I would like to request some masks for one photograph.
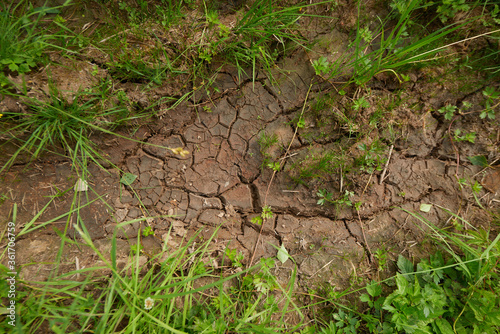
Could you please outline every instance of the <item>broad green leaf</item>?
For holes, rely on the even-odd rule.
[[[363,294],[360,296],[360,300],[363,302],[370,302],[371,300],[370,296],[367,294]]]
[[[121,183],[125,185],[129,186],[136,180],[137,176],[133,174],[129,173],[125,173],[121,179],[120,180]]]
[[[407,294],[407,291],[409,283],[407,279],[402,275],[398,273],[397,272],[396,280],[397,286],[400,294],[403,295]]]
[[[425,305],[423,311],[425,317],[428,318],[430,313],[430,309],[429,306]]]
[[[397,263],[397,265],[402,274],[406,274],[413,273],[414,271],[414,267],[413,263],[401,255],[399,255]]]
[[[8,64],[10,65],[8,66],[11,71],[17,71],[18,69],[18,65],[17,65],[13,63],[10,63],[12,64]]]
[[[478,156],[474,156],[468,157],[469,160],[473,165],[483,167],[488,167],[488,163],[486,157],[482,155],[476,155]]]
[[[439,329],[442,334],[454,334],[454,332],[449,322],[446,320],[442,318],[436,318],[435,321],[435,323]]]
[[[252,217],[251,222],[258,225],[262,225],[263,219],[262,220],[261,216],[257,216],[253,218]]]
[[[432,204],[428,204],[422,203],[420,206],[420,211],[428,213],[432,207]]]
[[[366,286],[366,289],[370,296],[375,297],[379,296],[382,292],[382,288],[380,284],[376,282],[372,281],[372,283],[371,284]]]
[[[286,249],[283,244],[282,244],[279,250],[278,249],[277,257],[283,265],[288,259],[289,257],[289,254],[287,250]]]

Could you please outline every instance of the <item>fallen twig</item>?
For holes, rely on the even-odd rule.
[[[103,43],[112,38],[119,35],[127,32],[131,30],[132,29],[127,29],[122,31],[121,31],[106,38],[102,39],[99,43]]]
[[[363,224],[360,217],[359,211],[357,211],[358,217],[358,218],[362,232],[364,241],[366,245],[369,255],[369,260],[371,264],[373,261],[373,255],[370,248],[369,244],[368,244],[364,230]]]
[[[395,145],[391,145],[388,157],[384,167],[384,169],[382,173],[379,181],[379,185],[383,183],[384,179],[386,178],[385,173],[386,175],[387,170],[392,154],[394,146]]]

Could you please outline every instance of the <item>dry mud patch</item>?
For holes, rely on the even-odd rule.
[[[352,173],[341,183],[342,171],[323,175],[307,184],[292,181],[293,166],[315,150],[321,152],[330,147],[344,145],[351,160],[360,154],[356,138],[337,116],[347,110],[351,101],[341,96],[318,113],[332,113],[326,124],[319,122],[320,116],[309,113],[315,101],[331,91],[315,76],[308,54],[298,52],[283,61],[282,70],[274,75],[277,86],[263,76],[256,81],[237,81],[230,71],[221,73],[215,83],[223,93],[205,100],[188,101],[158,118],[151,124],[145,124],[133,135],[145,145],[109,136],[96,136],[95,141],[112,162],[121,169],[90,167],[89,190],[78,196],[79,220],[65,216],[72,208],[76,177],[69,161],[48,156],[28,165],[22,160],[2,176],[0,214],[3,229],[11,214],[14,203],[18,204],[17,219],[19,230],[34,219],[34,226],[43,226],[19,238],[16,256],[24,280],[44,280],[55,267],[54,263],[61,241],[60,233],[65,230],[68,238],[82,242],[73,225],[83,223],[101,254],[110,254],[110,238],[115,234],[118,239],[118,261],[125,265],[140,230],[150,226],[156,235],[141,240],[145,250],[140,260],[144,263],[163,248],[174,248],[200,231],[198,238],[205,241],[219,228],[211,247],[209,265],[223,266],[222,255],[227,247],[244,253],[244,264],[277,254],[276,247],[283,245],[298,266],[298,285],[305,288],[325,284],[341,289],[348,288],[358,277],[369,279],[376,274],[375,250],[385,246],[392,261],[402,254],[409,258],[426,257],[432,250],[428,228],[405,211],[418,212],[422,203],[434,204],[429,212],[419,214],[440,227],[450,226],[452,216],[439,207],[461,215],[474,226],[489,227],[494,220],[480,205],[499,215],[499,169],[482,169],[473,165],[463,157],[483,154],[491,162],[499,158],[498,119],[488,123],[470,114],[454,124],[467,132],[474,131],[478,134],[476,143],[451,143],[448,134],[448,124],[437,110],[445,105],[469,101],[477,106],[481,104],[481,90],[462,91],[443,85],[436,87],[429,79],[430,73],[415,73],[413,81],[399,87],[399,91],[385,89],[376,79],[367,98],[372,104],[358,115],[367,119],[377,112],[377,103],[398,94],[406,101],[387,113],[379,122],[392,123],[393,133],[386,126],[374,127],[364,141],[369,142],[378,137],[388,142],[392,137],[393,151],[383,176],[381,170],[370,173]],[[61,91],[69,92],[87,87],[99,78],[89,73],[95,68],[84,61],[74,60],[51,73]],[[64,249],[60,272],[102,264],[87,247],[70,245]],[[362,203],[357,211],[347,206],[317,205],[317,191],[323,187],[340,197],[347,188],[354,193],[352,201]],[[122,87],[134,102],[147,105],[155,98],[173,94],[173,86],[155,88],[147,94],[127,84]],[[29,88],[34,96],[47,95],[44,72],[32,76]],[[284,168],[275,174],[263,164],[266,154],[277,160],[284,158]],[[289,279],[292,265],[290,261],[276,267],[275,273],[282,283]],[[264,205],[270,205],[274,215],[259,226],[251,219],[260,214]],[[456,175],[471,184],[478,180],[484,187],[474,199],[470,187],[458,185]],[[296,123],[305,102],[307,127],[294,136]],[[276,137],[276,142],[264,153],[259,140],[263,133]],[[181,158],[167,150],[147,143],[170,147],[183,147],[191,153]],[[119,182],[125,172],[138,177],[130,186]],[[1,108],[14,108],[19,106],[3,100]],[[122,222],[146,218],[119,228]],[[307,102],[306,97],[311,81],[314,87]],[[388,158],[389,146],[387,142],[382,156]],[[107,76],[106,70],[100,69],[99,75]],[[287,157],[282,148],[290,146]],[[7,150],[2,162],[13,152]],[[354,132],[364,132],[361,125]],[[461,157],[457,166],[457,151]]]

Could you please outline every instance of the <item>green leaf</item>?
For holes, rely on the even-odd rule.
[[[446,320],[442,318],[436,318],[435,321],[436,326],[437,326],[442,334],[454,334],[454,332],[449,322]]]
[[[371,299],[369,295],[367,294],[363,294],[360,296],[360,300],[363,302],[367,302],[367,303],[371,301]]]
[[[120,183],[124,184],[125,185],[129,186],[136,180],[137,176],[133,174],[129,173],[125,173],[121,179],[120,178]]]
[[[406,295],[409,283],[407,279],[402,275],[398,273],[397,272],[396,281],[399,293],[402,295]]]
[[[10,63],[12,64],[8,64],[10,65],[8,66],[11,71],[13,71],[13,72],[18,70],[18,65],[17,65],[13,63]]]
[[[428,213],[432,207],[432,204],[428,204],[422,203],[420,206],[420,211]]]
[[[297,123],[297,127],[300,128],[304,128],[305,126],[305,119],[301,117],[300,117],[299,121]]]
[[[20,73],[24,73],[29,72],[29,66],[25,63],[21,64],[19,66],[18,72]]]
[[[289,254],[287,250],[286,249],[283,244],[282,244],[279,250],[278,249],[277,257],[283,265],[288,259],[289,257]]]
[[[402,274],[406,274],[413,273],[414,271],[414,267],[413,263],[401,255],[399,255],[397,263],[397,265]]]
[[[258,225],[262,225],[263,220],[261,216],[257,216],[251,219],[252,224],[253,223]]]
[[[379,296],[382,292],[382,288],[380,284],[376,282],[372,281],[372,283],[371,284],[366,286],[366,289],[370,296],[375,297]]]
[[[476,155],[478,156],[474,156],[468,157],[469,160],[473,165],[483,167],[488,167],[488,163],[486,157],[482,155]]]

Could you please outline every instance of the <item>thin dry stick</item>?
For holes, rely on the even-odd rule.
[[[252,266],[255,255],[260,239],[264,226],[268,219],[269,218],[265,218],[262,222],[258,237],[253,250],[252,256],[249,263],[248,268]],[[283,158],[280,162],[279,169],[281,169],[285,161],[285,159],[288,155],[290,149],[298,131],[298,125],[295,130],[294,134],[288,146]],[[264,201],[264,207],[268,206],[267,205],[267,199],[270,188],[276,174],[276,170],[274,170],[270,181],[267,188]],[[299,119],[299,121],[304,112],[310,92],[312,87],[312,83],[311,83],[307,92],[301,113]]]
[[[370,175],[369,179],[366,184],[364,189],[360,197],[362,197],[366,191],[368,186],[369,186],[370,183],[373,176],[373,171]]]
[[[75,263],[76,271],[79,271],[80,269],[80,265],[78,257],[75,257]],[[80,273],[77,273],[77,278],[80,278]]]
[[[132,29],[128,29],[121,31],[115,34],[101,40],[99,43],[103,43],[110,39],[114,37],[122,34],[127,32],[131,30]]]
[[[333,259],[327,263],[322,267],[319,269],[309,277],[309,279],[313,277],[317,274],[322,270],[331,264],[335,259],[335,258]]]
[[[369,244],[368,244],[364,230],[363,224],[360,217],[359,211],[357,211],[358,217],[358,218],[362,232],[364,241],[366,245],[370,258],[369,257],[370,262],[373,262],[373,257]]]
[[[496,29],[498,30],[491,31],[475,36],[471,37],[455,42],[439,47],[429,51],[423,53],[412,57],[407,60],[411,60],[413,58],[422,56],[426,54],[434,52],[439,50],[444,49],[457,44],[461,43],[478,38],[483,36],[492,34],[496,33],[500,31],[500,29]],[[428,61],[427,59],[425,60],[414,61],[410,63],[415,63],[419,62]]]
[[[389,153],[388,158],[385,164],[384,169],[381,175],[379,182],[379,184],[382,184],[385,178],[385,175],[387,171],[388,165],[390,161],[392,154],[394,146],[395,145],[391,145]]]

